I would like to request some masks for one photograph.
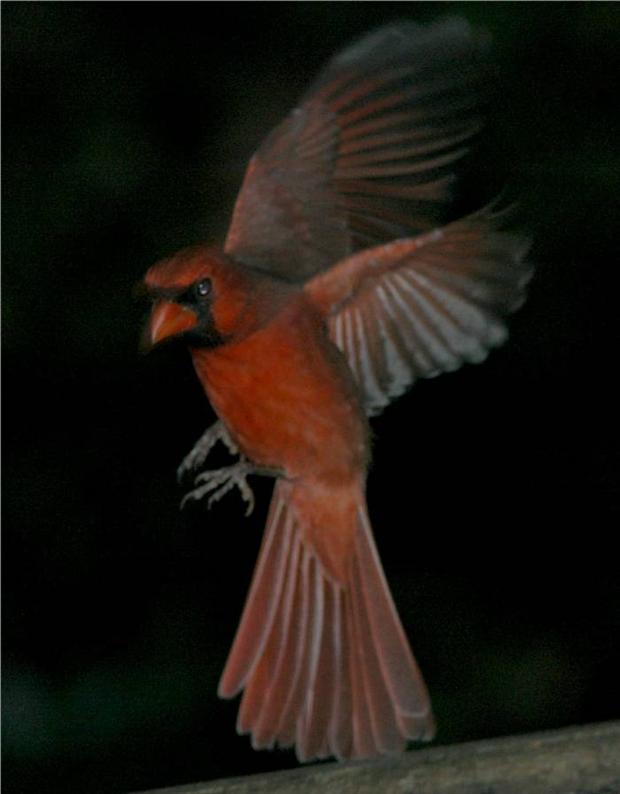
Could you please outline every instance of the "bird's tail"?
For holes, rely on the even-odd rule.
[[[254,749],[295,746],[299,761],[328,757],[359,758],[398,752],[405,748],[407,739],[427,740],[433,737],[434,726],[428,693],[407,641],[383,573],[363,501],[358,505],[356,534],[345,586],[327,575],[315,552],[305,542],[293,510],[289,509],[291,484],[280,481],[276,486],[255,574],[236,636],[219,687],[219,696],[228,698],[245,689],[237,722],[238,733],[250,733]]]

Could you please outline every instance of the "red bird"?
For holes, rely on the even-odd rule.
[[[377,554],[365,502],[365,484],[370,456],[368,416],[376,414],[417,379],[456,369],[465,362],[479,362],[507,336],[502,318],[521,304],[531,268],[524,263],[526,240],[505,230],[505,215],[489,207],[445,226],[457,167],[480,128],[485,49],[465,21],[452,18],[425,28],[401,22],[373,32],[332,59],[296,109],[265,140],[249,164],[223,248],[191,247],[150,268],[144,281],[155,302],[147,331],[151,344],[176,336],[189,344],[196,372],[219,419],[204,435],[179,469],[182,475],[200,466],[217,440],[241,457],[234,466],[197,475],[190,499],[210,495],[209,504],[237,485],[252,509],[253,497],[245,478],[252,473],[271,473],[276,482],[262,547],[241,622],[219,686],[219,696],[229,698],[244,690],[237,731],[251,734],[254,748],[294,745],[299,759],[367,757],[404,750],[408,739],[431,739],[435,727],[428,693],[405,636]]]

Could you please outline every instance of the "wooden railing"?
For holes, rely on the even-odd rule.
[[[400,756],[365,762],[335,763],[302,767],[298,769],[156,790],[145,794],[305,794],[312,792],[347,794],[483,794],[620,794],[620,721],[599,724],[413,751]]]

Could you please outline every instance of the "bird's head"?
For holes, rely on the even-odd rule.
[[[192,347],[217,347],[224,344],[237,334],[242,315],[247,307],[250,291],[247,277],[237,265],[218,249],[200,246],[183,250],[172,257],[157,263],[148,270],[144,280],[145,287],[153,302],[150,318],[145,329],[143,343],[147,350],[166,339],[181,338]]]

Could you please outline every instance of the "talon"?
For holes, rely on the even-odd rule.
[[[180,483],[187,473],[200,468],[217,442],[220,441],[226,446],[231,455],[238,455],[238,449],[230,437],[223,423],[219,421],[209,427],[201,437],[190,452],[181,463],[177,470],[177,479]]]
[[[244,515],[249,516],[253,511],[255,502],[253,492],[247,481],[248,475],[254,473],[254,466],[246,460],[241,460],[234,465],[216,470],[202,472],[195,479],[194,484],[203,483],[185,495],[181,502],[181,510],[189,500],[198,501],[210,493],[207,505],[208,509],[236,486],[238,487],[242,498],[248,505]]]

